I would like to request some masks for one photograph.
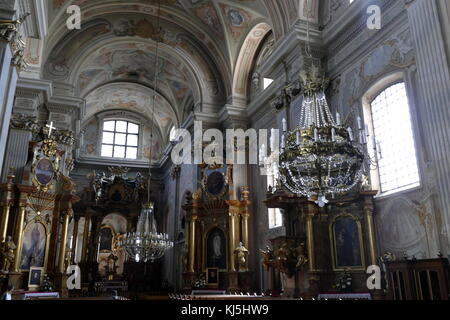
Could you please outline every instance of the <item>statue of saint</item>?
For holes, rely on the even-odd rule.
[[[301,269],[308,261],[308,259],[305,252],[305,244],[301,242],[300,246],[295,249],[296,251],[297,262],[296,267],[297,269]]]
[[[238,267],[239,272],[245,272],[247,271],[246,264],[246,258],[248,254],[249,251],[244,247],[242,242],[241,241],[236,249],[235,248],[235,253],[237,257],[237,261]]]
[[[261,253],[263,257],[262,261],[263,267],[267,270],[269,269],[270,263],[270,262],[273,258],[273,251],[271,250],[269,246],[267,246],[265,252],[264,250],[260,250]]]
[[[15,256],[15,252],[16,246],[12,240],[11,236],[7,236],[6,241],[5,241],[1,244],[0,251],[1,262],[2,262],[0,271],[5,272],[3,273],[9,272],[12,265],[14,261]]]
[[[277,266],[280,271],[280,272],[287,273],[288,269],[287,270],[287,265],[289,257],[290,251],[287,243],[283,243],[283,245],[277,250],[276,254],[276,258]]]

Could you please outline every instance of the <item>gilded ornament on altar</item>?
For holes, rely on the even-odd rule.
[[[290,248],[289,250],[288,245],[286,242],[282,244],[282,246],[276,251],[275,256],[276,260],[276,264],[279,270],[284,273],[288,273],[288,263],[290,252]]]
[[[51,139],[45,139],[43,142],[42,150],[45,156],[50,158],[55,156],[57,152],[57,143],[55,140]]]
[[[308,260],[308,259],[305,252],[305,244],[301,242],[300,246],[295,249],[297,260],[296,268],[299,269],[301,269],[307,264]]]
[[[246,261],[249,251],[244,247],[242,242],[240,242],[238,246],[235,250],[235,252],[237,259],[238,268],[239,272],[244,272],[248,271],[246,265]]]
[[[269,269],[270,265],[270,263],[274,257],[273,250],[272,251],[268,245],[266,248],[266,250],[260,250],[261,253],[263,257],[262,261],[263,267],[267,270]]]
[[[7,236],[6,241],[1,244],[0,247],[0,255],[1,267],[0,271],[4,273],[6,273],[10,271],[11,267],[14,263],[16,246],[14,242],[12,240],[11,236]]]

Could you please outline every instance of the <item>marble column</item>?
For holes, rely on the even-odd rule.
[[[76,260],[77,247],[78,239],[78,233],[79,223],[80,217],[78,216],[79,217],[74,217],[74,224],[72,238],[72,245],[71,243],[72,248],[71,259],[71,263],[75,264]]]
[[[87,260],[87,254],[89,242],[89,237],[90,227],[91,217],[88,215],[85,216],[83,235],[83,241],[81,257],[81,262],[85,263]]]
[[[440,22],[438,5],[436,0],[410,0],[406,2],[412,37],[415,46],[417,70],[417,89],[421,114],[420,118],[425,132],[424,141],[428,150],[428,157],[435,172],[434,182],[440,208],[442,213],[444,226],[441,233],[447,248],[442,248],[443,253],[450,254],[450,175],[450,163],[448,159],[450,152],[450,114],[448,110],[450,98],[450,74],[448,60],[446,54],[444,36]]]
[[[69,226],[69,222],[72,212],[70,208],[63,213],[63,223],[61,231],[61,238],[59,254],[58,261],[58,270],[61,274],[65,273],[65,261],[67,246],[68,230]]]
[[[16,69],[11,63],[13,55],[10,43],[9,43],[0,39],[0,172],[2,171],[3,163],[6,147],[8,137],[8,133],[14,98],[18,76],[18,73]]]

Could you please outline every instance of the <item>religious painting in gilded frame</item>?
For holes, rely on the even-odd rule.
[[[21,257],[20,270],[29,270],[33,267],[40,267],[45,268],[46,264],[46,260],[48,251],[48,235],[47,228],[42,222],[33,220],[26,225],[24,230],[22,244]]]
[[[31,267],[29,273],[28,284],[28,288],[31,289],[39,289],[42,283],[43,278],[44,274],[44,268],[40,267]]]
[[[217,287],[219,284],[219,269],[217,268],[207,268],[206,273],[206,284],[209,286]]]
[[[219,198],[223,197],[226,193],[228,189],[228,179],[224,172],[226,168],[220,167],[222,168],[210,168],[203,173],[202,188],[207,195],[213,198]]]
[[[222,271],[227,271],[227,239],[224,231],[218,227],[214,227],[208,232],[207,232],[204,240],[206,249],[204,253],[205,255],[204,260],[206,263],[206,269],[213,268],[217,268]]]
[[[330,225],[330,233],[333,261],[333,268],[335,271],[354,270],[365,270],[364,251],[362,233],[360,220],[349,214],[344,214],[336,217]]]
[[[33,169],[34,173],[34,180],[41,186],[48,186],[53,180],[55,176],[55,170],[53,162],[49,159],[45,157],[43,157],[36,162]]]

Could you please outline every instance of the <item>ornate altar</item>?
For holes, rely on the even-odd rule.
[[[183,281],[184,290],[189,291],[194,288],[199,279],[204,278],[209,270],[218,270],[218,285],[215,281],[214,286],[232,291],[250,289],[252,275],[248,267],[248,227],[250,200],[248,188],[241,189],[241,200],[233,200],[234,196],[231,191],[232,183],[232,166],[212,165],[200,165],[201,173],[201,186],[196,192],[187,195],[185,204],[183,208],[186,212],[187,233],[185,242],[187,246],[185,250]]]
[[[51,275],[63,296],[65,295],[65,284],[67,261],[67,252],[68,226],[73,213],[72,204],[79,200],[74,194],[75,186],[71,179],[64,174],[65,169],[63,160],[72,160],[65,156],[65,147],[70,148],[72,140],[64,142],[60,137],[61,131],[52,131],[53,127],[50,125],[43,129],[34,136],[40,140],[30,142],[28,161],[23,170],[23,176],[20,181],[16,181],[14,169],[10,170],[6,183],[0,186],[2,193],[2,213],[0,227],[0,242],[7,241],[1,248],[9,250],[1,256],[9,258],[7,263],[3,263],[2,277],[17,289],[28,287],[28,274],[32,268],[40,268],[43,272]],[[13,252],[11,248],[16,248]]]
[[[330,200],[329,204],[322,208],[304,198],[300,198],[279,190],[274,192],[270,190],[267,195],[266,205],[270,208],[278,208],[282,209],[286,235],[271,240],[272,247],[262,251],[263,259],[263,265],[268,273],[271,284],[271,291],[280,292],[284,290],[284,294],[306,298],[317,297],[319,293],[330,292],[369,292],[366,285],[367,277],[366,270],[369,265],[378,265],[373,218],[374,205],[372,200],[377,191],[362,191]],[[339,279],[343,276],[349,277],[350,286],[339,287]],[[377,296],[380,292],[371,292]]]

